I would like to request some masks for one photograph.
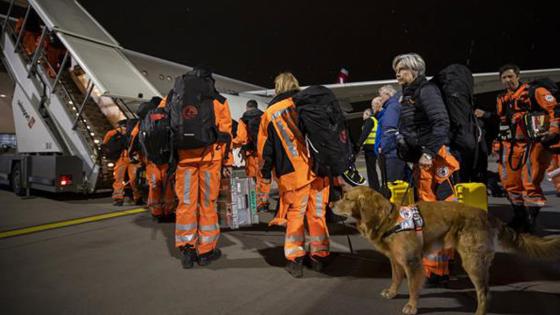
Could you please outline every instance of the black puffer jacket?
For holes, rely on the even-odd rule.
[[[409,145],[418,149],[423,153],[429,154],[435,157],[442,145],[449,145],[449,139],[448,135],[450,126],[448,114],[439,89],[435,84],[428,82],[424,76],[420,76],[411,84],[403,88],[403,95],[399,126],[399,132],[404,138]]]

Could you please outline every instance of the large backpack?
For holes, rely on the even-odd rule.
[[[172,132],[173,146],[177,149],[190,149],[203,148],[215,143],[218,139],[218,131],[216,125],[213,100],[222,97],[215,91],[213,81],[210,76],[204,77],[197,72],[189,72],[175,80],[172,101],[168,104],[170,117],[170,128]]]
[[[128,141],[128,137],[120,132],[116,132],[108,141],[108,142],[102,145],[102,153],[107,159],[111,161],[115,161],[119,159],[123,150],[127,149]]]
[[[313,169],[316,174],[320,176],[341,176],[351,163],[352,155],[351,145],[344,115],[337,100],[332,91],[325,87],[321,86],[312,86],[292,96],[298,115],[298,126],[302,133],[303,133],[313,159]]]
[[[256,145],[258,137],[258,133],[261,120],[263,113],[260,109],[256,109],[244,113],[241,119],[247,127],[248,135],[248,144],[244,146],[243,150],[256,150]]]
[[[477,136],[478,130],[474,114],[473,101],[474,79],[471,72],[466,66],[459,64],[453,64],[440,71],[431,81],[439,87],[442,93],[442,97],[447,109],[450,123],[450,128],[449,132],[450,144],[451,148],[457,148],[465,152],[474,151],[477,147]]]
[[[550,92],[555,98],[558,102],[560,99],[560,90],[558,86],[555,82],[548,78],[542,78],[529,82],[528,93],[532,106],[533,107],[537,107],[537,110],[541,111],[544,110],[540,108],[535,97],[535,91],[539,88],[544,88]]]
[[[164,108],[157,108],[150,110],[141,123],[140,130],[138,137],[143,151],[148,160],[158,165],[164,164],[168,162],[170,158],[171,149],[170,144],[170,121],[168,111]]]

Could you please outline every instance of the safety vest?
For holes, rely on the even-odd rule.
[[[377,135],[378,123],[377,119],[373,116],[369,117],[373,120],[373,127],[363,144],[366,145],[375,145],[376,137]]]

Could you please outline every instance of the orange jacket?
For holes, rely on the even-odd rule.
[[[507,91],[498,96],[497,105],[497,113],[502,123],[509,125],[516,124],[514,137],[518,140],[527,140],[527,132],[522,123],[523,116],[532,109],[542,108],[548,115],[550,119],[550,124],[549,133],[560,133],[560,117],[556,117],[555,110],[558,104],[557,101],[549,91],[542,87],[535,89],[535,98],[538,104],[532,104],[529,95],[529,84],[525,83],[520,85],[516,91]],[[508,109],[511,113],[511,118],[508,117]]]
[[[249,139],[248,135],[247,126],[242,120],[239,120],[238,124],[236,137],[232,140],[232,144],[234,148],[240,147],[248,143]]]
[[[223,160],[224,166],[233,166],[233,156],[230,148],[229,152],[226,152],[228,146],[224,143],[219,142],[214,144],[209,148],[205,148],[182,150],[178,150],[178,153],[180,161],[186,163],[193,163],[205,161],[218,161]],[[224,99],[223,103],[214,98],[213,102],[216,125],[219,132],[230,134],[229,135],[231,140],[232,128],[232,120],[227,100]]]
[[[259,129],[257,150],[259,161],[262,161],[261,172],[263,178],[270,179],[272,169],[278,179],[279,187],[281,191],[289,191],[298,189],[312,182],[317,177],[312,172],[310,166],[310,158],[302,136],[296,124],[297,120],[295,106],[291,97],[288,97],[272,105],[266,110],[261,119],[261,123]]]

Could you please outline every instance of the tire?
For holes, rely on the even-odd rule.
[[[20,164],[19,162],[13,164],[10,176],[10,180],[12,191],[18,196],[22,196],[26,195],[26,191],[23,187],[22,182],[22,174]]]

